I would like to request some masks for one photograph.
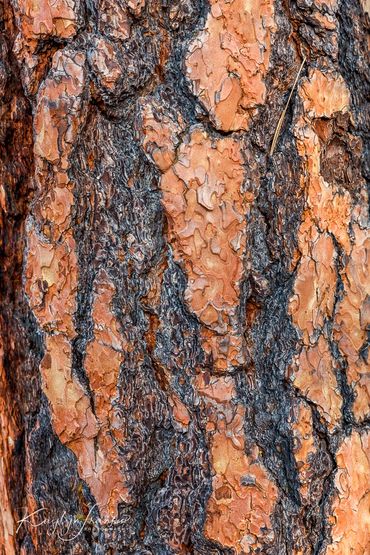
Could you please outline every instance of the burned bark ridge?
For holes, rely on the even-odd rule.
[[[365,0],[130,0],[6,0],[2,8],[0,87],[1,366],[0,403],[0,552],[5,555],[58,554],[305,554],[369,554],[370,405],[367,330],[369,313],[367,178],[366,152],[370,118],[368,58],[369,5]]]

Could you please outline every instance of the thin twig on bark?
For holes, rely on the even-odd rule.
[[[278,122],[274,135],[271,146],[270,152],[270,156],[272,156],[274,152],[279,136],[281,128],[283,124],[287,110],[289,105],[294,91],[306,60],[306,56],[304,56],[291,90],[287,102],[281,115]]]

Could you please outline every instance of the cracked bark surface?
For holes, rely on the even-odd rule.
[[[368,56],[369,6],[365,0],[61,0],[5,0],[1,8],[0,77],[0,246],[1,266],[0,353],[0,551],[1,555],[92,554],[170,555],[174,554],[367,555],[370,551],[370,382],[368,360],[369,294],[368,142],[370,121]],[[305,62],[287,110],[274,153],[269,155],[276,128],[304,57]]]

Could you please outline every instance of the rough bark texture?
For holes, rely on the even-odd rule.
[[[0,550],[3,555],[60,554],[220,554],[369,555],[370,401],[367,332],[369,320],[369,245],[366,180],[370,172],[365,160],[370,118],[368,56],[369,4],[364,0],[5,0],[2,9],[0,80],[1,377],[0,394]],[[275,148],[271,150],[274,134],[298,75]]]

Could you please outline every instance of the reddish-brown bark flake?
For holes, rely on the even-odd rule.
[[[0,505],[2,509],[0,517],[0,546],[7,546],[7,554],[16,555],[16,525],[11,500],[12,493],[8,483],[10,472],[9,466],[11,461],[16,439],[19,431],[14,415],[7,405],[9,402],[9,393],[7,390],[7,380],[5,375],[3,358],[4,352],[2,344],[0,339],[0,444]]]
[[[111,311],[112,301],[115,290],[103,270],[96,278],[95,297],[92,311],[94,339],[89,343],[86,350],[85,367],[94,399],[94,410],[97,420],[98,430],[95,451],[91,450],[90,454],[81,453],[81,466],[104,518],[111,518],[116,515],[118,503],[126,499],[127,490],[124,479],[122,463],[116,448],[124,439],[119,415],[114,411],[113,401],[117,395],[117,384],[120,366],[124,356],[124,344],[119,330],[117,321]]]
[[[361,355],[361,350],[366,341],[366,329],[370,320],[369,307],[370,283],[368,270],[370,251],[370,243],[368,231],[356,222],[353,226],[353,242],[348,261],[343,270],[343,277],[344,289],[343,296],[337,307],[334,320],[334,337],[337,341],[340,352],[344,355],[348,365],[347,373],[349,382],[354,388],[356,397],[353,406],[353,411],[356,418],[360,420],[368,417],[370,404],[370,375],[367,361]]]
[[[290,301],[290,313],[295,324],[301,332],[304,347],[295,364],[291,379],[304,395],[318,405],[319,410],[332,430],[341,418],[341,396],[334,372],[335,364],[326,329],[326,322],[334,318],[334,338],[348,363],[347,378],[355,392],[354,413],[357,418],[365,418],[369,410],[369,384],[365,361],[360,356],[361,349],[365,342],[365,299],[369,296],[370,284],[367,270],[367,252],[365,242],[369,239],[360,205],[353,205],[348,191],[335,184],[327,183],[321,174],[321,150],[326,137],[322,126],[315,124],[325,118],[333,118],[349,112],[349,92],[341,76],[328,70],[325,74],[317,70],[310,72],[309,76],[302,84],[300,93],[305,111],[296,126],[297,145],[306,165],[307,206],[299,232],[299,246],[301,254],[293,296]],[[340,246],[349,262],[339,273],[344,285],[342,297],[335,306],[338,258],[340,254],[334,242]],[[355,263],[355,277],[350,275]]]
[[[302,401],[298,401],[292,408],[291,421],[293,432],[294,449],[293,450],[299,475],[300,489],[300,495],[303,503],[309,502],[310,494],[310,488],[314,474],[313,463],[313,458],[317,451],[317,447],[315,443],[312,413],[311,409],[308,404]]]
[[[36,3],[25,0],[15,0],[13,5],[18,27],[18,34],[16,38],[14,50],[22,65],[24,84],[28,92],[35,94],[39,86],[47,61],[47,56],[39,52],[39,46],[43,41],[51,39],[60,40],[72,39],[78,31],[82,22],[82,6],[80,0],[58,0],[54,1],[46,0]]]
[[[243,272],[242,261],[245,248],[244,219],[248,209],[248,195],[243,195],[241,189],[244,175],[243,160],[238,143],[228,138],[212,141],[202,127],[194,127],[175,151],[174,141],[181,130],[181,120],[172,121],[167,128],[168,118],[163,121],[158,113],[154,118],[150,104],[144,111],[144,147],[164,174],[161,179],[163,202],[169,225],[169,238],[173,246],[175,259],[183,264],[188,277],[185,299],[191,311],[195,313],[204,327],[201,333],[205,352],[212,357],[215,368],[222,370],[234,365],[242,364],[244,359],[243,342],[235,322]]]
[[[235,0],[231,2],[223,0],[212,0],[205,25],[190,45],[186,61],[187,76],[194,92],[209,112],[212,121],[217,128],[225,131],[241,129],[247,129],[253,109],[265,101],[266,91],[264,80],[268,69],[272,36],[275,27],[274,20],[274,3],[269,0],[247,0]]]
[[[336,459],[338,467],[335,476],[335,494],[332,511],[332,542],[327,549],[327,554],[350,553],[366,554],[370,547],[369,529],[370,525],[369,514],[370,495],[368,481],[370,469],[370,449],[369,432],[360,433],[355,431],[345,439],[339,448]]]
[[[175,258],[184,265],[188,278],[188,282],[185,298],[190,308],[198,317],[204,326],[202,333],[203,345],[207,354],[211,355],[217,370],[243,362],[243,345],[234,322],[238,305],[239,289],[242,276],[242,256],[245,248],[244,229],[244,217],[247,207],[243,201],[241,190],[243,171],[241,154],[237,143],[231,139],[222,139],[213,143],[202,129],[194,129],[177,151],[177,163],[163,175],[161,186],[163,193],[163,202],[169,222],[170,237],[174,250]]]
[[[231,376],[212,377],[206,372],[202,372],[195,378],[195,386],[200,397],[203,409],[207,414],[207,429],[210,446],[210,458],[212,466],[212,492],[207,505],[207,516],[205,524],[205,535],[225,546],[233,548],[235,553],[250,553],[264,545],[273,544],[274,537],[270,517],[277,499],[277,489],[264,468],[261,459],[261,455],[257,446],[246,441],[243,426],[245,415],[245,408],[237,403],[234,380]]]

